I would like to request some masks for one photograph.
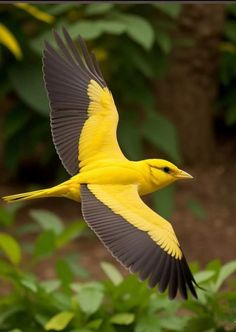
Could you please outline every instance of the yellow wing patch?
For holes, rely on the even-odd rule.
[[[88,94],[90,101],[88,109],[88,118],[84,125],[80,136],[79,145],[79,154],[80,166],[81,170],[85,166],[99,160],[110,159],[126,159],[121,150],[117,141],[116,131],[118,122],[118,114],[111,94],[107,87],[103,88],[95,81],[91,80],[88,86]]]
[[[138,194],[137,186],[133,185],[88,185],[89,190],[94,194],[96,198],[111,209],[115,213],[123,217],[126,221],[139,229],[148,233],[152,240],[153,240],[164,250],[170,255],[178,259],[182,259],[182,252],[171,224],[148,207],[141,199]]]

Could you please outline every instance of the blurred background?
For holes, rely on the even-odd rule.
[[[219,259],[223,264],[235,259],[236,149],[236,4],[129,4],[121,5],[111,3],[97,4],[31,4],[0,4],[0,196],[47,187],[68,179],[56,153],[52,142],[49,123],[49,108],[42,75],[42,53],[44,40],[52,41],[52,29],[59,31],[64,25],[74,39],[80,34],[86,41],[90,50],[94,50],[119,111],[120,119],[118,134],[120,145],[127,156],[133,160],[153,157],[168,159],[194,176],[194,180],[173,185],[145,199],[155,210],[172,222],[189,262],[194,261],[195,270],[205,268],[210,261],[219,273]],[[32,290],[33,278],[52,279],[58,277],[65,287],[75,276],[86,280],[104,278],[104,273],[98,263],[105,260],[115,264],[121,273],[126,274],[107,252],[81,219],[80,205],[68,200],[55,198],[8,206],[1,204],[0,209],[0,272],[4,277],[2,291],[8,290],[9,276],[21,266],[21,274],[28,277],[23,281],[15,276],[21,286]],[[135,332],[152,332],[151,327],[138,327]],[[201,327],[189,328],[185,331],[206,331]],[[113,327],[109,329],[104,327],[101,331],[122,331]],[[77,331],[88,331],[94,328],[88,327]],[[212,328],[210,324],[209,331],[225,331]],[[35,320],[43,322],[42,314]],[[6,323],[6,331],[11,331]],[[10,260],[11,266],[5,260]],[[159,331],[156,325],[154,331]]]

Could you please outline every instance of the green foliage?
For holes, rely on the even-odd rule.
[[[220,46],[220,77],[220,92],[218,100],[218,110],[220,110],[226,124],[229,126],[236,124],[236,100],[235,96],[236,90],[235,91],[236,75],[236,4],[228,4],[226,8],[227,8],[227,12],[226,21],[224,29],[224,35],[223,40]]]
[[[10,30],[18,45],[18,49],[22,50],[22,61],[17,60],[13,57],[9,57],[9,51],[2,46],[0,63],[1,67],[0,89],[2,102],[7,100],[9,94],[14,95],[14,100],[4,120],[4,159],[9,173],[16,173],[24,159],[30,160],[37,153],[38,164],[45,165],[50,168],[53,162],[59,164],[52,146],[48,118],[49,108],[43,81],[41,66],[41,58],[44,40],[48,40],[53,43],[52,27],[60,32],[62,25],[66,27],[74,39],[80,34],[89,42],[89,48],[94,49],[98,59],[101,64],[107,84],[113,92],[121,118],[121,125],[119,129],[122,147],[130,158],[135,159],[144,157],[143,145],[145,140],[152,147],[165,154],[175,162],[181,159],[175,128],[165,117],[158,113],[153,124],[148,112],[154,109],[155,102],[150,92],[150,79],[156,79],[161,77],[165,71],[167,62],[167,57],[172,47],[173,41],[171,35],[171,31],[180,12],[181,5],[158,4],[154,5],[134,5],[94,4],[49,4],[31,5],[27,4],[5,5],[0,12],[0,21]],[[143,119],[140,121],[141,112]],[[155,135],[157,131],[161,133]]]
[[[195,266],[193,270],[196,281],[206,290],[198,289],[199,300],[189,298],[186,302],[179,299],[170,302],[166,293],[162,294],[158,293],[156,289],[149,290],[146,282],[140,282],[137,276],[131,275],[125,277],[110,263],[104,262],[100,265],[105,275],[104,281],[78,281],[78,276],[83,277],[88,275],[80,273],[82,269],[78,263],[78,255],[72,259],[68,254],[57,259],[57,246],[53,245],[69,226],[65,225],[56,215],[44,210],[34,210],[29,214],[37,223],[37,227],[33,229],[37,241],[31,236],[32,229],[23,225],[18,225],[18,233],[13,233],[15,219],[4,226],[7,231],[11,230],[12,236],[2,231],[0,237],[0,269],[0,279],[6,286],[4,293],[1,287],[0,308],[0,332],[18,331],[31,332],[53,331],[76,332],[150,332],[193,331],[202,332],[208,330],[217,332],[222,331],[235,331],[236,297],[236,281],[235,277],[236,267],[236,260],[223,265],[218,261],[211,261],[202,272]],[[54,267],[54,276],[49,279],[40,279],[34,271],[39,263],[46,263],[48,253],[53,257]],[[26,251],[25,240],[21,239],[22,234],[27,236],[27,230],[30,234],[31,252],[27,251],[27,261],[21,260],[21,255],[25,256]],[[82,234],[75,226],[73,238]]]

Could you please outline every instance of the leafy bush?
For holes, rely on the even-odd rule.
[[[226,8],[227,8],[227,14],[224,32],[223,40],[220,46],[221,55],[220,62],[220,93],[218,103],[218,109],[223,110],[222,114],[226,124],[230,126],[236,123],[236,102],[235,95],[236,91],[235,87],[236,81],[236,4],[228,4]]]
[[[64,24],[73,38],[80,34],[86,39],[90,48],[94,49],[98,59],[102,66],[107,81],[115,97],[117,105],[121,114],[121,123],[119,129],[119,136],[122,147],[130,158],[135,159],[143,158],[144,154],[143,145],[145,141],[161,151],[174,161],[179,163],[182,159],[175,129],[168,119],[156,112],[154,96],[151,92],[151,80],[161,77],[166,67],[168,54],[172,48],[173,42],[170,33],[180,12],[181,5],[175,4],[134,5],[96,4],[64,4],[42,5],[16,4],[14,5],[0,5],[0,28],[2,32],[0,42],[4,45],[1,49],[1,59],[0,98],[7,106],[4,127],[5,165],[12,174],[16,173],[22,161],[29,161],[37,157],[37,162],[48,169],[52,163],[58,164],[51,140],[48,118],[49,109],[43,82],[41,66],[41,58],[44,40],[52,41],[52,28],[59,30]],[[6,48],[15,56],[11,58]],[[159,135],[153,135],[158,129]]]
[[[116,268],[109,263],[103,262],[101,267],[107,278],[103,281],[78,282],[78,276],[83,277],[87,276],[84,270],[78,265],[78,258],[68,256],[60,257],[56,256],[57,249],[62,247],[72,239],[80,235],[85,226],[81,221],[76,221],[65,227],[61,220],[55,215],[43,210],[33,210],[30,214],[36,223],[18,226],[17,233],[10,235],[4,232],[0,233],[0,250],[5,256],[0,258],[0,278],[2,282],[0,302],[0,331],[23,332],[59,331],[76,332],[120,332],[161,332],[182,331],[186,332],[221,331],[235,331],[236,297],[236,279],[231,276],[236,270],[236,260],[221,266],[220,261],[213,261],[208,264],[204,271],[200,271],[195,263],[192,268],[197,281],[206,291],[198,290],[199,300],[190,299],[185,302],[178,300],[170,301],[166,294],[159,294],[155,289],[151,290],[134,275],[130,275],[124,278]],[[55,278],[47,280],[40,280],[34,271],[38,263],[44,261],[53,254],[55,265]],[[2,208],[0,212],[0,220],[2,225],[12,233],[16,211]],[[35,242],[31,235],[28,243],[22,241],[22,246],[16,239],[23,235],[38,231],[40,227],[43,231],[37,234]]]

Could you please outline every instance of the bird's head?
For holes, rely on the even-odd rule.
[[[150,170],[151,176],[151,181],[154,182],[157,187],[162,187],[171,183],[177,180],[184,179],[190,179],[194,178],[191,175],[184,171],[180,169],[176,166],[170,162],[162,159],[148,159],[146,161]]]

